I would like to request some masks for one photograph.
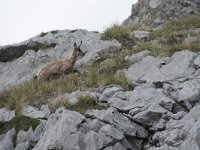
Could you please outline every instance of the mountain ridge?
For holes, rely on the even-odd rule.
[[[154,27],[156,27],[166,22],[171,20],[180,18],[192,15],[200,15],[200,2],[197,0],[189,0],[191,1],[185,0],[138,0],[138,2],[132,6],[132,10],[131,14],[127,19],[123,21],[123,25],[145,24]]]

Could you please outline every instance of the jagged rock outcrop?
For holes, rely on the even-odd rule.
[[[199,54],[195,53],[186,50],[179,52],[175,53],[172,57],[161,58],[150,56],[145,57],[139,62],[133,65],[126,71],[125,70],[126,75],[132,83],[138,84],[142,83],[151,82],[151,83],[160,81],[163,82],[168,82],[176,80],[178,81],[182,81],[187,80],[198,77],[200,72],[198,68]]]
[[[73,49],[73,43],[79,41],[84,41],[81,47],[82,51],[88,53],[84,57],[76,62],[76,66],[87,63],[90,63],[101,58],[100,55],[103,51],[116,51],[121,48],[121,44],[114,40],[112,41],[106,41],[100,40],[102,34],[95,32],[90,32],[86,30],[64,30],[62,31],[52,31],[41,35],[41,34],[28,40],[18,44],[14,45],[1,47],[0,52],[0,90],[14,84],[22,83],[23,81],[31,79],[38,70],[48,63],[53,62],[59,59],[64,58],[70,57],[71,53]]]
[[[141,149],[143,143],[142,139],[147,138],[148,132],[141,126],[135,123],[131,122],[128,118],[117,112],[117,110],[110,108],[104,111],[89,111],[86,115],[86,117],[76,112],[69,111],[62,108],[59,108],[55,113],[51,115],[46,124],[42,135],[37,145],[33,148],[34,150],[47,149],[62,149],[66,150],[70,149],[83,150],[97,150],[111,148],[121,147],[125,149],[137,149],[137,148]],[[134,143],[135,141],[135,145],[130,145]],[[132,137],[132,139],[129,138]]]
[[[7,133],[0,135],[0,149],[3,150],[13,150],[14,149],[13,138],[13,137],[15,133],[16,132],[14,128],[13,129],[8,131]]]
[[[154,27],[158,26],[164,23],[169,20],[171,20],[182,17],[186,16],[195,15],[199,15],[200,13],[200,4],[199,0],[138,0],[138,2],[132,6],[132,11],[130,16],[125,20],[124,19],[123,25],[140,24],[146,24],[151,26]]]

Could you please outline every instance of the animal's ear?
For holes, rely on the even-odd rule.
[[[78,47],[79,49],[82,43],[82,41],[81,41]]]
[[[77,45],[75,41],[74,44],[74,48],[77,48]]]

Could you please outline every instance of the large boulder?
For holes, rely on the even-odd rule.
[[[133,65],[126,71],[125,70],[126,75],[130,81],[134,84],[135,83],[137,84],[147,82],[151,82],[151,83],[160,81],[163,82],[169,82],[174,80],[178,80],[195,77],[198,73],[198,71],[196,71],[196,68],[194,63],[196,56],[198,59],[199,54],[188,51],[183,51],[177,52],[171,57],[161,58],[150,56],[144,58],[139,62]]]
[[[123,92],[115,94],[115,95],[107,101],[109,105],[118,109],[121,111],[126,112],[131,119],[140,124],[141,124],[147,128],[152,131],[157,131],[165,128],[165,124],[167,121],[167,117],[169,116],[169,112],[172,112],[176,102],[172,99],[166,95],[162,89],[149,88],[139,89],[141,88],[137,88],[133,91],[129,92]]]
[[[21,43],[13,45],[2,46],[0,49],[0,69],[1,67],[0,76],[0,90],[14,84],[18,84],[30,79],[33,78],[34,74],[46,64],[55,61],[59,59],[68,58],[70,57],[73,49],[73,43],[76,42],[83,41],[81,48],[83,52],[87,52],[85,56],[77,61],[75,66],[77,67],[82,64],[89,63],[100,59],[100,53],[104,51],[111,51],[113,52],[119,50],[122,45],[115,40],[111,41],[105,41],[101,40],[101,34],[97,32],[90,32],[86,30],[64,30],[62,31],[54,31],[39,35]],[[25,45],[25,48],[21,49],[22,48],[15,48]],[[1,61],[1,57],[3,58]]]
[[[102,121],[103,122],[111,124],[120,131],[124,134],[129,136],[141,138],[147,138],[148,134],[147,130],[138,124],[130,121],[128,118],[118,112],[116,111],[118,110],[111,108],[107,108],[109,109],[101,111],[97,110],[92,110],[87,112],[86,115],[88,117],[97,119]]]
[[[74,112],[68,111],[62,108],[59,108],[55,113],[51,115],[47,122],[45,126],[45,129],[39,141],[35,147],[34,146],[34,150],[38,150],[43,149],[43,150],[52,149],[78,149],[78,142],[80,137],[80,133],[76,130],[83,120],[84,118],[85,117],[80,114],[76,112]]]

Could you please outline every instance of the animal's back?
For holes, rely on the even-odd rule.
[[[51,77],[52,78],[56,76],[58,76],[66,72],[66,70],[67,70],[70,68],[69,65],[70,67],[69,63],[62,60],[60,60],[60,61],[52,63],[47,65],[39,71],[37,75],[36,75],[39,80],[47,80]]]

